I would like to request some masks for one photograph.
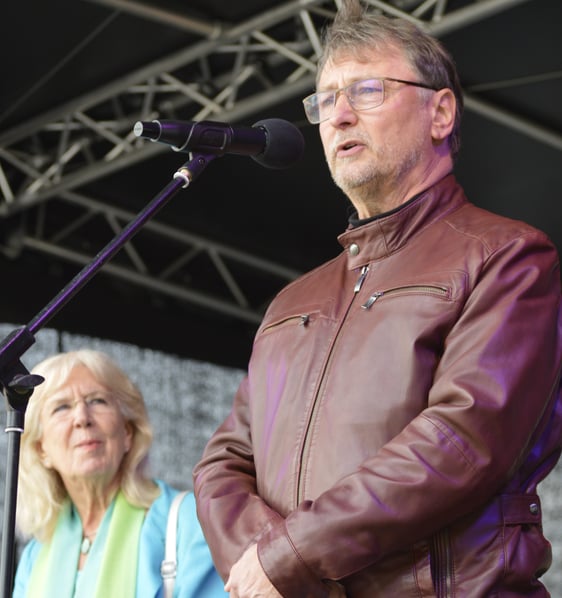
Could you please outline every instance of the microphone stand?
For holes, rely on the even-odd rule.
[[[48,321],[96,274],[98,270],[118,252],[124,244],[182,188],[186,188],[205,168],[217,155],[190,154],[190,159],[176,171],[171,182],[111,241],[95,256],[91,263],[85,266],[28,324],[13,331],[0,343],[0,390],[5,396],[7,404],[7,423],[5,431],[8,435],[6,466],[6,478],[1,551],[0,576],[2,583],[1,598],[11,598],[13,585],[15,548],[15,520],[17,496],[17,483],[21,435],[24,430],[25,410],[35,387],[44,380],[41,376],[31,375],[20,361],[20,357],[35,341],[34,334]]]

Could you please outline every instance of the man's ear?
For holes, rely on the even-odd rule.
[[[445,88],[435,92],[431,100],[433,108],[433,115],[431,131],[432,139],[437,143],[441,142],[449,136],[453,129],[455,123],[456,109],[456,99],[452,90]]]

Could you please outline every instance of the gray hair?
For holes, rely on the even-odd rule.
[[[142,393],[123,371],[103,352],[86,349],[76,351],[56,354],[36,365],[32,372],[44,377],[45,381],[34,389],[26,411],[24,432],[22,436],[19,478],[17,516],[18,530],[25,535],[31,535],[44,542],[52,536],[60,510],[69,498],[61,478],[57,471],[44,467],[38,451],[39,443],[42,436],[41,413],[46,400],[65,383],[73,369],[80,365],[85,366],[92,374],[96,380],[111,390],[121,412],[133,431],[131,447],[123,459],[120,470],[121,489],[129,502],[135,506],[148,508],[160,491],[147,474],[148,453],[152,442],[152,432]]]
[[[455,64],[449,52],[440,42],[410,21],[367,12],[357,0],[343,0],[342,5],[333,22],[323,31],[323,53],[318,62],[317,82],[326,64],[340,54],[352,54],[360,58],[367,52],[377,49],[391,47],[400,49],[423,83],[437,89],[449,88],[456,97],[456,106],[455,123],[449,138],[449,145],[452,156],[455,160],[460,149],[460,127],[463,108],[463,94]]]

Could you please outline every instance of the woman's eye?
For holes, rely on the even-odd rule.
[[[53,414],[58,413],[64,412],[65,410],[69,409],[69,405],[66,403],[60,403],[55,406],[52,411]]]
[[[103,397],[94,397],[90,399],[89,399],[88,403],[91,405],[107,405],[108,403],[107,399]]]

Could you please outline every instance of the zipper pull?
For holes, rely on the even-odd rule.
[[[354,289],[354,293],[355,293],[359,292],[368,272],[369,268],[369,266],[363,266],[361,270],[361,273],[355,285]]]
[[[361,304],[361,308],[366,310],[370,309],[370,308],[378,298],[384,294],[384,292],[374,292],[369,298],[362,306]]]

